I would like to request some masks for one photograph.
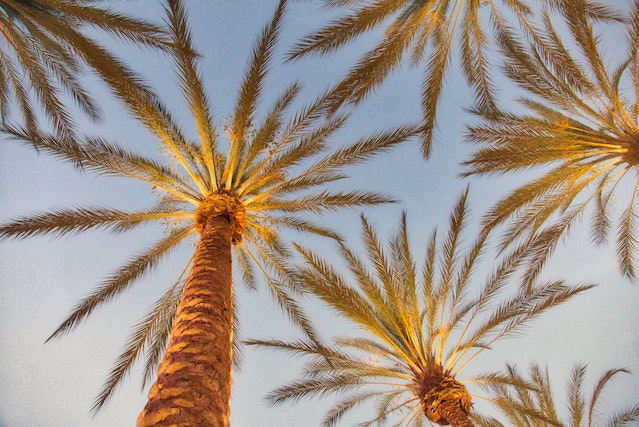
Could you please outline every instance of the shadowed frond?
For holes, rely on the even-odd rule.
[[[67,333],[90,315],[96,308],[112,299],[129,287],[142,276],[149,273],[161,260],[165,256],[187,237],[191,235],[193,231],[191,226],[186,226],[175,230],[170,234],[139,255],[131,259],[127,263],[117,270],[90,294],[75,306],[72,313],[50,336],[47,341],[58,338]]]

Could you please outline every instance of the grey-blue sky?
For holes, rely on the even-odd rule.
[[[109,236],[98,232],[61,240],[42,239],[0,243],[0,426],[97,426],[132,425],[147,396],[139,390],[140,372],[136,369],[100,416],[91,421],[87,412],[132,326],[168,283],[163,277],[175,277],[184,264],[190,248],[186,248],[112,304],[107,305],[66,338],[45,345],[43,341],[64,318],[74,303],[127,257],[155,239],[158,230],[150,229],[129,235]],[[557,377],[557,397],[562,395],[565,376],[576,361],[588,361],[592,380],[605,369],[624,365],[639,374],[638,351],[639,289],[621,280],[611,248],[597,249],[588,243],[586,221],[554,256],[545,273],[549,276],[601,284],[598,288],[538,320],[523,336],[501,343],[481,357],[478,369],[501,368],[506,361],[524,365],[533,360],[546,365]],[[402,200],[399,204],[365,211],[384,231],[394,228],[402,209],[406,209],[418,254],[433,226],[445,226],[451,205],[468,182],[458,178],[459,164],[471,148],[462,144],[465,116],[460,108],[469,104],[469,94],[458,74],[452,72],[442,104],[438,137],[428,164],[421,159],[417,143],[410,143],[354,171],[350,186],[390,192]],[[143,186],[124,181],[79,174],[68,166],[3,140],[0,149],[0,218],[71,205],[149,206],[155,197]],[[187,0],[197,50],[202,53],[201,70],[218,120],[230,115],[252,42],[275,8],[276,1]],[[263,394],[294,376],[297,362],[277,353],[246,348],[243,369],[234,375],[232,426],[316,426],[331,402],[314,400],[273,408],[263,406]],[[351,122],[335,141],[351,140],[372,130],[419,118],[419,71],[406,68],[395,75],[354,113]],[[305,82],[308,95],[316,95],[342,74],[376,34],[333,56],[284,65],[277,56],[267,85],[266,98],[279,92],[293,77]],[[180,122],[190,120],[168,58],[154,53],[118,45],[118,51],[155,86]],[[294,334],[264,291],[248,293],[238,288],[243,337],[288,337]],[[103,135],[146,152],[154,153],[153,139],[93,80],[107,115],[102,125],[82,124],[86,133]],[[327,15],[309,2],[290,2],[281,43],[282,52],[300,35],[326,21]],[[476,217],[512,184],[513,178],[472,179],[472,207]],[[607,395],[610,411],[639,401],[639,375],[618,377]],[[156,20],[162,19],[161,1],[113,2],[114,7]],[[325,218],[325,222],[343,230],[352,244],[357,244],[359,228],[358,211]],[[311,310],[326,327],[325,336],[344,325],[315,306]],[[331,250],[324,242],[314,242],[320,250]]]

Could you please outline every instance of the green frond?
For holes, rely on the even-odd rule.
[[[276,142],[274,147],[265,158],[259,161],[249,170],[245,172],[248,177],[237,190],[241,193],[252,195],[253,199],[264,198],[273,193],[284,192],[288,189],[304,188],[305,178],[309,177],[314,178],[319,174],[307,172],[295,177],[287,178],[287,171],[327,149],[327,138],[344,125],[346,118],[341,116],[328,121],[301,138],[297,141],[293,141],[283,138]]]
[[[237,176],[251,176],[256,174],[255,169],[260,169],[261,164],[267,164],[267,161],[261,162],[257,161],[258,165],[253,164],[262,154],[277,147],[278,143],[276,142],[277,134],[280,131],[283,124],[284,114],[301,91],[301,84],[294,82],[282,93],[277,101],[272,108],[267,114],[260,125],[256,128],[255,135],[249,140],[249,146],[238,167]]]
[[[161,260],[165,256],[181,242],[193,232],[192,226],[182,228],[172,231],[170,235],[162,239],[145,251],[130,260],[123,266],[117,270],[91,293],[76,305],[72,312],[50,336],[47,341],[58,338],[67,333],[77,326],[98,307],[116,297],[141,277],[153,269]]]
[[[67,93],[88,117],[95,120],[99,118],[99,108],[76,77],[81,73],[81,64],[86,64],[108,83],[117,92],[125,87],[143,87],[139,79],[108,51],[100,46],[83,31],[88,27],[99,28],[125,41],[166,50],[168,43],[161,29],[151,23],[109,10],[103,7],[64,0],[54,2],[35,0],[27,3],[11,0],[6,0],[0,6],[0,18],[3,31],[3,58],[13,57],[17,62],[7,63],[15,93],[8,96],[15,100],[17,108],[24,118],[26,126],[31,130],[39,129],[33,118],[33,102],[44,111],[57,133],[62,136],[73,136],[74,123],[63,100]],[[10,110],[3,103],[2,122],[6,122],[6,117]],[[32,93],[27,93],[27,86],[34,89]]]
[[[602,245],[606,243],[611,227],[611,222],[607,208],[611,202],[612,192],[604,193],[604,186],[609,180],[609,175],[607,174],[601,178],[601,182],[597,184],[598,191],[596,193],[596,198],[595,211],[593,215],[591,234],[591,238],[594,243],[598,245]]]
[[[310,173],[314,173],[332,171],[348,166],[360,164],[376,155],[386,152],[395,146],[418,134],[421,127],[414,125],[402,125],[395,128],[383,131],[379,131],[368,137],[360,139],[351,145],[341,148],[309,168]]]
[[[280,387],[267,394],[265,398],[266,403],[270,405],[280,404],[286,401],[297,401],[305,397],[317,396],[321,397],[335,391],[346,392],[353,388],[357,387],[361,382],[361,376],[346,373],[342,374],[336,374],[323,376],[316,376],[310,379],[292,382],[285,386]]]
[[[323,259],[316,254],[296,245],[297,249],[309,265],[309,267],[302,268],[295,272],[295,282],[300,286],[311,291],[341,315],[351,320],[357,324],[365,325],[369,328],[374,328],[381,331],[377,318],[371,307],[356,290],[351,288],[340,274]]]
[[[110,32],[125,40],[135,43],[162,49],[167,49],[169,42],[162,28],[151,23],[144,21],[112,11],[108,9],[98,9],[94,7],[80,4],[76,2],[57,2],[58,12],[67,15],[71,18],[80,22],[97,27],[107,32]]]
[[[416,29],[417,23],[408,24],[401,30],[396,30],[392,36],[387,36],[376,46],[368,52],[355,64],[344,78],[332,88],[331,93],[330,112],[335,113],[343,104],[357,105],[376,88],[380,86],[386,78],[399,67],[403,54],[410,42]]]
[[[491,400],[497,409],[516,425],[527,426],[549,425],[578,427],[584,425],[591,427],[595,425],[594,409],[603,387],[617,373],[628,371],[619,368],[611,369],[605,372],[595,386],[587,414],[583,386],[586,374],[586,364],[575,365],[568,380],[567,387],[568,408],[570,413],[568,422],[563,422],[556,416],[559,409],[551,396],[551,380],[547,368],[543,369],[534,363],[530,365],[529,379],[520,374],[517,370],[509,366],[506,375],[515,380],[510,384],[497,385],[490,387],[495,395]],[[595,424],[610,427],[627,425],[631,422],[639,419],[639,407],[635,406],[621,411],[613,412],[607,424]],[[598,414],[598,421],[603,414]],[[532,390],[528,385],[532,383]]]
[[[200,197],[195,189],[180,175],[172,171],[170,167],[120,147],[101,138],[85,137],[81,139],[69,139],[18,128],[8,127],[5,132],[18,142],[27,143],[37,146],[39,150],[71,163],[76,167],[101,174],[127,177],[136,179],[166,191],[183,200],[197,205]]]
[[[481,110],[488,111],[493,111],[496,109],[495,102],[495,88],[491,76],[492,71],[490,62],[487,56],[490,52],[486,35],[481,27],[479,20],[478,8],[468,5],[467,10],[463,20],[463,27],[461,31],[461,62],[466,76],[474,92],[476,102]]]
[[[342,239],[338,232],[311,221],[294,216],[286,216],[283,215],[275,217],[270,217],[268,221],[275,227],[288,228],[299,232],[312,234],[333,239],[338,241]]]
[[[639,420],[639,405],[636,405],[623,411],[618,412],[612,415],[605,427],[619,427],[632,426],[632,423]]]
[[[619,258],[620,269],[627,278],[632,279],[636,278],[633,262],[635,256],[637,241],[635,230],[635,223],[637,219],[637,215],[634,210],[635,196],[637,193],[637,187],[631,200],[627,207],[622,214],[619,222],[617,236],[617,251]],[[636,184],[639,186],[639,182]]]
[[[459,347],[466,352],[477,345],[482,345],[475,353],[476,354],[494,342],[516,331],[549,309],[562,304],[578,294],[595,287],[589,284],[569,286],[560,281],[537,284],[534,288],[523,287],[514,295],[499,304],[488,318],[478,325]]]
[[[434,135],[437,112],[437,107],[442,91],[444,82],[450,61],[451,41],[451,34],[442,27],[438,27],[432,37],[433,49],[428,60],[424,74],[422,85],[422,107],[424,119],[422,133],[422,153],[424,158],[428,160]]]
[[[60,94],[49,76],[48,70],[38,54],[39,46],[33,42],[29,35],[24,33],[21,29],[13,25],[7,25],[3,27],[3,34],[13,42],[14,51],[16,60],[20,67],[31,84],[31,87],[35,93],[38,100],[48,116],[51,120],[54,127],[61,135],[70,136],[72,135],[73,122],[66,108],[60,99]]]
[[[585,400],[583,394],[583,384],[586,372],[586,365],[582,364],[575,366],[571,374],[568,384],[568,390],[570,414],[570,424],[576,426],[580,426],[582,418],[585,413]]]

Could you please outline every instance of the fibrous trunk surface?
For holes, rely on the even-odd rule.
[[[176,315],[167,350],[158,368],[158,378],[149,391],[148,402],[138,418],[137,427],[164,426],[196,426],[229,427],[232,365],[232,333],[231,230],[228,215],[208,216],[202,229],[195,256]]]

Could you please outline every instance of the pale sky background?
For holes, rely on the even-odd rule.
[[[193,247],[187,245],[167,259],[162,266],[115,301],[104,306],[67,337],[44,345],[44,341],[68,314],[72,306],[112,271],[160,236],[161,229],[150,228],[114,237],[97,231],[59,240],[46,239],[0,242],[0,427],[33,427],[132,426],[146,399],[147,389],[140,391],[141,369],[135,369],[105,409],[92,420],[88,411],[134,324],[180,272]],[[613,246],[596,248],[588,242],[588,217],[558,249],[544,276],[600,284],[597,288],[546,314],[517,337],[501,342],[477,359],[467,374],[502,368],[506,362],[515,363],[524,371],[532,361],[549,366],[560,407],[565,407],[565,377],[577,361],[589,363],[586,392],[607,368],[628,367],[635,375],[619,375],[605,392],[602,413],[608,414],[639,402],[639,287],[623,280],[617,270]],[[384,236],[397,225],[401,210],[407,210],[415,253],[421,258],[428,234],[436,226],[445,229],[451,207],[469,181],[460,179],[460,164],[472,148],[463,142],[464,124],[469,118],[461,110],[471,102],[464,80],[452,72],[441,103],[438,135],[429,163],[421,158],[417,142],[412,141],[353,171],[348,186],[394,194],[401,203],[365,210]],[[68,165],[4,140],[0,145],[0,222],[38,211],[75,206],[109,206],[126,209],[153,205],[154,197],[145,186],[130,181],[79,174]],[[195,46],[203,56],[200,67],[215,114],[219,120],[231,114],[253,40],[272,16],[277,0],[187,0]],[[268,408],[262,400],[268,391],[295,378],[300,361],[265,349],[245,348],[243,370],[234,374],[231,424],[235,427],[270,426],[316,426],[330,406],[330,399],[317,399]],[[406,68],[392,77],[354,113],[349,125],[334,139],[334,144],[347,143],[374,131],[419,118],[419,71]],[[294,77],[306,83],[305,99],[310,100],[338,78],[366,47],[370,47],[380,34],[372,34],[335,55],[324,59],[306,59],[294,64],[282,64],[281,55],[275,57],[265,91],[266,108]],[[185,128],[193,129],[168,56],[116,44],[118,53],[150,81]],[[99,125],[83,122],[82,128],[87,134],[100,135],[151,155],[156,152],[152,137],[113,100],[95,78],[88,79],[105,111],[105,121]],[[284,338],[297,336],[277,309],[265,289],[251,294],[237,286],[242,333],[245,338]],[[328,21],[328,15],[311,3],[291,1],[286,17],[279,52],[283,52],[300,36]],[[477,226],[481,212],[523,177],[471,179],[472,226]],[[345,211],[323,220],[343,232],[352,246],[359,246],[359,211]],[[137,0],[111,3],[118,9],[159,22],[163,14],[160,0]],[[348,331],[347,327],[318,307],[309,307],[324,336]],[[369,418],[364,407],[343,420],[344,427]],[[326,255],[333,248],[323,241],[303,241]],[[609,53],[624,47],[619,34],[610,34]],[[609,0],[610,4],[627,5],[626,0]],[[491,267],[487,256],[482,272]],[[514,94],[500,93],[505,100]],[[477,398],[477,407],[486,408]]]

